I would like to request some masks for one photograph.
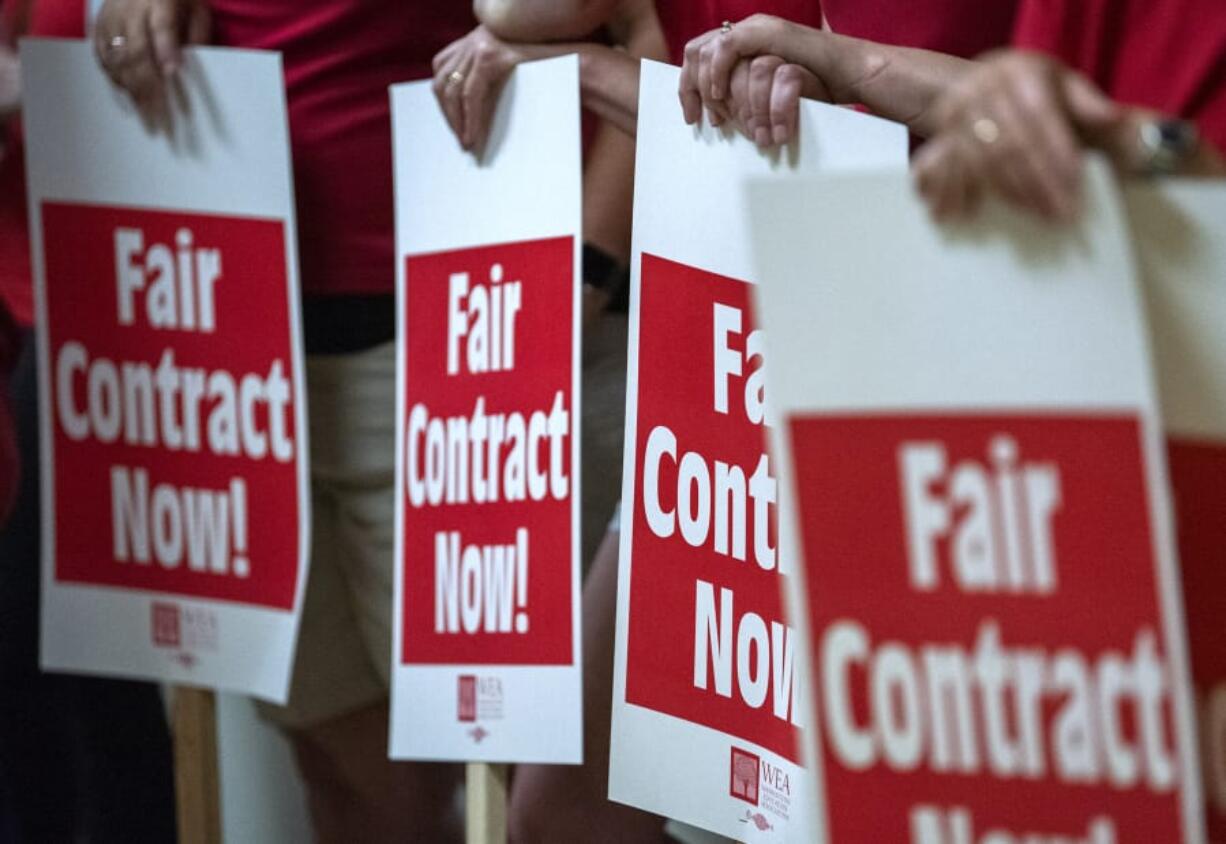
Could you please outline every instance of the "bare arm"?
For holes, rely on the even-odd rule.
[[[881,116],[906,124],[914,133],[927,136],[938,128],[931,112],[940,93],[973,66],[974,62],[936,52],[884,45],[808,27],[768,15],[754,15],[734,25],[730,32],[713,31],[691,41],[686,50],[686,66],[681,93],[687,121],[696,122],[703,106],[717,111],[728,95],[732,70],[742,59],[771,54],[814,73],[835,103],[862,104]]]
[[[506,40],[530,42],[572,40],[587,36],[605,24],[613,15],[618,4],[617,0],[474,0],[474,12],[479,21],[498,37]]]
[[[444,113],[464,148],[474,151],[484,142],[499,89],[512,69],[522,62],[575,53],[580,60],[581,94],[584,106],[608,122],[632,135],[636,129],[639,56],[664,56],[663,39],[651,0],[624,0],[616,15],[606,22],[616,37],[626,45],[626,50],[588,42],[523,43],[504,40],[493,33],[483,24],[439,53],[434,59],[434,90]]]
[[[1120,173],[1224,176],[1222,158],[1208,143],[1160,155],[1152,136],[1163,115],[1115,102],[1086,77],[1050,57],[1024,51],[1004,50],[982,57],[974,69],[943,94],[933,110],[940,131],[918,152],[913,165],[917,186],[937,218],[957,218],[973,213],[984,195],[991,193],[1054,220],[1071,220],[1080,210],[1084,152],[1092,148],[1106,153]]]

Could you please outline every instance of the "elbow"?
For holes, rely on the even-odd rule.
[[[542,13],[521,0],[474,0],[474,11],[479,21],[496,36],[505,40],[527,42],[539,42],[578,39],[589,35],[606,23],[616,9],[616,0],[554,0],[548,13]]]
[[[478,21],[499,38],[511,40],[516,28],[517,19],[524,17],[516,8],[517,4],[512,0],[474,0],[474,14]]]

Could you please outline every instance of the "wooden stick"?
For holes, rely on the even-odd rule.
[[[173,691],[173,728],[178,834],[179,844],[221,844],[221,823],[215,692],[185,687],[175,687]]]
[[[507,840],[507,805],[508,767],[502,764],[467,763],[466,770],[466,844],[504,844]]]

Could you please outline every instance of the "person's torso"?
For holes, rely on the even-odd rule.
[[[1198,121],[1203,133],[1220,148],[1226,149],[1226,1],[1216,0],[1022,0],[1014,39],[1017,46],[1051,53],[1091,78],[1114,99]]]
[[[827,24],[832,32],[891,45],[918,48],[969,58],[1008,44],[1017,10],[1017,0],[822,0],[821,5]]]
[[[302,284],[307,294],[392,293],[394,282],[394,256],[389,84],[430,77],[432,56],[475,26],[470,3],[415,0],[210,0],[213,16],[213,42],[220,45],[281,51],[283,57],[294,167]]]
[[[23,147],[20,123],[15,120],[0,129],[0,143],[5,149],[0,155],[0,298],[6,301],[17,323],[27,325],[33,322],[34,312],[27,218]],[[31,4],[18,9],[5,6],[5,12],[19,12],[20,21],[9,21],[27,26],[26,34],[39,37],[81,38],[85,31],[85,0],[36,0]]]

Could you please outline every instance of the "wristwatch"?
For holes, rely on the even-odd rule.
[[[1139,124],[1138,143],[1140,149],[1139,168],[1142,173],[1148,175],[1170,175],[1180,172],[1189,159],[1195,155],[1199,146],[1199,133],[1193,122],[1177,119],[1148,119]]]

